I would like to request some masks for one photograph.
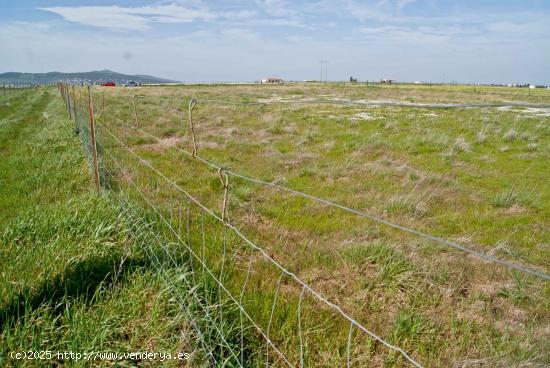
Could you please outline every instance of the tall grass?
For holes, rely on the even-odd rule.
[[[140,211],[114,192],[104,191],[98,196],[93,189],[85,156],[74,132],[74,124],[68,121],[61,101],[51,88],[21,93],[1,102],[4,108],[0,112],[0,144],[6,159],[1,160],[0,231],[0,366],[90,366],[90,361],[54,357],[43,361],[13,360],[10,353],[26,351],[119,352],[149,351],[174,354],[187,352],[189,359],[185,361],[155,361],[146,364],[169,366],[211,366],[229,359],[231,350],[240,350],[241,330],[235,328],[235,310],[219,297],[218,289],[205,278],[192,284],[181,280],[195,279],[185,253],[167,255],[164,249],[171,241],[147,211]],[[253,337],[245,330],[246,350],[242,356],[253,366],[249,344],[253,343]],[[204,307],[209,308],[212,319],[205,319]],[[98,361],[93,364],[113,364],[106,361]],[[120,364],[141,364],[137,360]],[[222,337],[230,345],[222,344]]]
[[[200,155],[242,173],[327,198],[460,243],[500,257],[546,269],[548,265],[544,244],[550,239],[543,229],[547,224],[549,191],[540,179],[548,168],[547,152],[530,148],[520,137],[527,132],[531,135],[539,121],[520,117],[514,112],[495,109],[439,109],[426,120],[426,109],[376,107],[368,110],[376,119],[350,123],[349,118],[365,111],[355,106],[273,104],[246,106],[218,103],[200,103],[194,112]],[[437,366],[450,366],[495,355],[500,365],[513,365],[528,360],[547,362],[544,332],[549,320],[546,284],[533,280],[524,280],[525,298],[514,297],[511,273],[449,250],[308,201],[231,178],[229,206],[231,221],[272,256],[366,325],[392,342],[401,344],[419,360]],[[161,142],[106,118],[102,123],[140,155],[214,211],[219,211],[223,193],[218,175],[176,149],[190,150],[190,138],[180,110],[173,110],[192,96],[240,101],[286,98],[300,87],[305,98],[321,93],[337,98],[343,92],[334,86],[294,86],[263,89],[214,86],[188,86],[168,89],[156,88],[139,90],[152,94],[144,113],[142,129],[161,138]],[[216,272],[220,272],[237,296],[250,266],[253,284],[244,289],[244,307],[264,326],[268,326],[280,274],[237,239],[230,238],[225,249],[220,225],[206,218],[193,217],[190,244]],[[99,136],[125,169],[111,169],[116,182],[137,203],[143,202],[129,183],[136,183],[150,200],[178,225],[178,215],[188,202],[115,142],[104,132]],[[310,318],[304,329],[306,363],[336,367],[346,358],[347,326],[320,305],[309,300],[303,304],[303,316]],[[271,328],[273,340],[298,362],[297,312],[301,289],[284,277]],[[373,366],[399,366],[404,362],[356,333],[353,340],[355,363]],[[405,93],[414,93],[417,100],[448,100],[451,91],[403,88],[367,90],[358,88],[351,93],[352,98],[402,98]],[[123,88],[108,93],[110,113],[131,121],[131,115],[124,104]],[[519,134],[512,140],[504,133],[513,129]],[[548,138],[538,132],[541,148]],[[456,99],[468,99],[461,90]],[[504,96],[496,93],[489,98],[497,100]]]

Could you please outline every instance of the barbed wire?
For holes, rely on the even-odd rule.
[[[204,306],[197,294],[196,285],[190,284],[184,274],[183,280],[185,281],[187,287],[187,291],[192,294],[203,311],[206,318],[215,329],[223,344],[228,348],[240,367],[243,368],[242,362],[239,362],[237,355],[233,350],[225,338],[223,333],[212,318],[208,309],[208,307]],[[165,244],[155,232],[151,230],[150,234],[154,237],[161,248],[168,257],[173,266],[178,267],[177,263],[170,253]],[[105,152],[116,166],[122,171],[124,168],[115,157],[106,150]],[[135,183],[131,182],[132,185],[137,192],[145,199],[145,195]],[[177,289],[174,283],[168,278],[167,282],[177,291]],[[169,224],[161,213],[155,209],[155,212],[160,216]],[[159,265],[161,264],[155,253],[151,252]],[[165,273],[164,269],[160,266],[161,272]],[[148,201],[147,202],[153,209],[153,205]],[[215,359],[210,350],[211,358]],[[184,299],[182,294],[177,295]],[[175,230],[170,226],[171,230]],[[186,305],[186,302],[181,304]]]
[[[293,367],[286,357],[274,344],[261,328],[244,309],[241,303],[239,303],[231,293],[215,275],[211,271],[201,257],[199,257],[196,253],[181,237],[178,233],[157,208],[147,197],[131,179],[129,181],[134,188],[146,202],[148,206],[152,209],[167,226],[170,230],[177,238],[179,242],[185,246],[190,255],[198,261],[212,278],[226,293],[245,315],[258,331],[275,350],[280,357],[287,363],[289,367]],[[218,220],[222,219],[209,210],[196,199],[165,176],[159,171],[138,155],[129,148],[128,149],[139,161],[147,166],[185,195],[208,214],[213,216]],[[112,137],[122,144],[116,137],[110,133]],[[119,169],[123,170],[123,167],[119,165]],[[109,132],[105,127],[104,128],[108,132]]]
[[[183,153],[190,157],[199,161],[217,171],[223,170],[227,174],[249,182],[283,191],[298,196],[332,207],[337,208],[344,211],[370,220],[417,236],[469,254],[487,261],[549,281],[550,281],[550,274],[512,262],[495,257],[452,241],[447,240],[440,237],[425,233],[409,227],[394,223],[376,215],[370,214],[330,200],[322,198],[287,187],[274,183],[247,176],[232,170],[223,165],[217,164],[200,156],[195,152],[189,152],[179,147],[175,146],[172,148]],[[113,118],[125,124],[160,142],[161,138],[135,127],[124,120],[109,114]],[[195,148],[196,142],[193,133],[192,136]]]
[[[264,249],[257,245],[249,239],[237,228],[233,225],[225,221],[184,189],[165,175],[155,167],[147,160],[143,158],[133,150],[120,141],[108,128],[103,127],[107,133],[143,164],[161,177],[168,183],[178,190],[205,212],[231,230],[246,243],[263,256],[267,260],[282,272],[297,282],[304,289],[301,291],[306,290],[320,301],[335,311],[368,335],[372,338],[388,348],[401,354],[407,360],[416,367],[423,367],[411,357],[402,349],[388,342],[378,335],[368,329],[342,310],[341,307],[331,302],[303,281],[295,274],[287,269],[269,255]],[[188,248],[191,253],[194,254],[192,249]],[[178,234],[174,234],[182,241]],[[263,336],[268,339],[267,334]],[[220,284],[222,288],[226,287]],[[152,206],[151,202],[147,202]]]
[[[304,367],[304,343],[302,333],[302,302],[306,291],[317,300],[333,310],[350,323],[346,348],[347,367],[351,366],[353,335],[354,329],[360,330],[389,349],[398,353],[414,367],[423,367],[401,348],[390,343],[361,324],[340,307],[324,297],[277,261],[262,248],[247,237],[233,224],[229,222],[227,208],[228,175],[258,185],[286,192],[334,208],[443,245],[493,263],[540,278],[546,281],[550,280],[550,275],[542,271],[492,256],[449,240],[389,221],[379,216],[370,214],[324,198],[319,197],[274,183],[248,176],[211,161],[199,155],[193,127],[191,103],[203,102],[224,103],[240,105],[265,105],[265,103],[235,103],[227,101],[211,99],[191,99],[189,106],[189,123],[193,141],[193,153],[175,145],[171,147],[217,171],[224,187],[224,197],[221,215],[217,214],[158,169],[121,140],[105,124],[97,123],[95,124],[109,134],[122,148],[128,152],[141,164],[168,183],[170,187],[183,194],[193,204],[206,214],[222,224],[225,229],[229,229],[254,250],[259,252],[262,257],[278,269],[280,272],[266,332],[261,328],[245,309],[243,303],[244,291],[250,276],[252,259],[249,259],[249,264],[245,279],[239,296],[234,296],[222,283],[226,252],[224,244],[222,267],[218,278],[203,260],[190,246],[188,233],[186,242],[181,235],[139,188],[132,178],[127,178],[130,184],[175,236],[191,255],[190,260],[195,259],[218,285],[219,289],[224,291],[239,310],[241,329],[241,342],[240,362],[243,363],[243,316],[245,316],[266,342],[268,349],[272,348],[281,359],[289,366],[293,366],[285,355],[277,347],[270,337],[273,316],[283,276],[288,276],[300,286],[300,297],[298,303],[298,335],[300,343],[300,367]],[[109,117],[157,141],[163,140],[137,126],[137,120],[132,124],[123,119],[106,111],[104,106],[101,110],[101,116]],[[126,169],[106,149],[105,151],[121,171]],[[76,107],[69,96],[66,103],[69,110]],[[266,365],[269,359],[269,350],[266,350]],[[237,354],[230,354],[238,361]],[[214,320],[210,318],[211,323],[215,324]],[[189,227],[189,216],[187,224]]]
[[[149,257],[153,262],[157,271],[168,285],[169,284],[179,297],[183,299],[180,305],[181,307],[185,311],[188,318],[188,322],[192,324],[193,328],[199,337],[199,343],[202,345],[203,349],[216,366],[218,366],[217,360],[213,354],[214,347],[209,347],[204,336],[204,334],[196,322],[194,317],[185,299],[181,294],[177,292],[178,288],[167,274],[160,261],[153,250],[146,246],[145,249]],[[151,231],[150,233],[154,236],[159,245],[162,247],[162,242],[155,232]],[[188,291],[194,292],[194,286],[190,288],[187,282]],[[202,306],[200,299],[196,298],[196,303]],[[187,281],[185,275],[183,275],[185,280]],[[213,323],[214,327],[215,323]]]

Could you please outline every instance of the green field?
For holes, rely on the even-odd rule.
[[[195,352],[197,365],[210,359],[191,328],[203,305],[213,306],[202,325],[209,332],[209,344],[218,344],[214,358],[238,367],[242,351],[244,366],[260,365],[263,360],[283,366],[283,359],[259,332],[268,332],[273,344],[292,365],[321,366],[346,366],[349,345],[351,366],[381,367],[410,366],[402,356],[355,328],[349,336],[349,322],[319,301],[228,228],[190,201],[188,194],[220,216],[225,192],[218,171],[189,155],[192,150],[187,111],[190,98],[198,99],[193,114],[198,156],[238,173],[323,198],[416,230],[456,242],[468,248],[549,274],[550,266],[550,90],[455,86],[291,84],[272,86],[251,85],[173,86],[93,89],[102,187],[100,196],[95,195],[90,172],[90,144],[85,89],[75,89],[77,121],[70,121],[57,91],[52,88],[26,92],[1,100],[0,131],[2,157],[1,213],[2,239],[3,316],[2,353],[39,344],[61,350],[141,350],[154,340],[163,350]],[[445,246],[305,198],[229,175],[227,221],[308,285],[386,341],[403,349],[425,367],[550,366],[550,282],[488,262]],[[194,314],[185,314],[171,292],[178,287],[184,298],[196,285],[200,301]],[[234,297],[259,328],[254,328],[227,293]],[[87,268],[99,257],[102,271],[90,272]],[[450,103],[484,106],[452,107],[430,106]],[[75,131],[77,127],[84,150],[79,147]],[[142,326],[142,332],[132,335],[134,325]],[[151,236],[161,238],[152,246]]]
[[[104,190],[99,197],[95,192],[89,166],[57,90],[53,88],[40,88],[10,95],[0,101],[0,367],[112,366],[115,361],[78,359],[58,356],[57,352],[77,353],[112,352],[126,353],[147,351],[168,354],[188,353],[190,359],[161,362],[165,366],[205,366],[208,358],[205,352],[220,345],[220,337],[213,332],[213,323],[199,316],[193,318],[212,294],[208,286],[197,281],[194,293],[183,283],[173,286],[172,278],[180,280],[189,272],[183,259],[176,265],[168,263],[151,231],[152,222],[120,197]],[[131,359],[116,364],[128,366],[161,364],[158,358],[150,362]],[[196,325],[204,332],[205,344],[199,343]],[[231,330],[218,323],[222,332],[231,339]],[[212,350],[216,359],[223,359],[223,351]],[[14,359],[16,353],[27,354],[26,358]]]

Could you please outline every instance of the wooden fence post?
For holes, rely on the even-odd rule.
[[[138,117],[136,107],[136,98],[137,98],[135,94],[134,93],[133,100],[133,108],[135,120],[135,127],[138,128],[139,128]]]
[[[69,88],[68,84],[65,84],[65,92],[66,98],[67,108],[69,115],[70,118],[72,118],[71,112],[70,107],[71,109],[70,102]]]
[[[75,133],[77,134],[79,133],[77,115],[77,110],[76,105],[77,107],[77,101],[76,97],[75,88],[73,84],[72,89],[73,108],[73,115],[75,123]]]
[[[76,123],[76,106],[77,102],[76,100],[75,89],[74,85],[72,85],[71,90],[72,99],[73,103],[72,108],[73,106],[73,117],[75,120]]]
[[[99,193],[100,189],[99,169],[97,155],[97,151],[95,131],[95,126],[93,104],[93,99],[92,95],[91,86],[88,86],[88,104],[90,119],[90,131],[93,161],[94,179],[97,193]]]
[[[65,101],[66,108],[68,111],[68,107],[67,90],[67,86],[64,82],[63,86],[63,90]]]
[[[74,102],[70,93],[69,86],[67,85],[68,98],[69,106],[69,117],[72,121],[73,118]]]

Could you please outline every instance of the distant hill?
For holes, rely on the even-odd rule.
[[[108,70],[72,73],[53,72],[43,73],[29,73],[9,72],[0,74],[0,84],[7,83],[19,83],[48,84],[55,83],[59,81],[88,82],[97,83],[111,81],[121,84],[129,81],[133,81],[146,84],[154,83],[173,83],[178,81],[176,81],[144,75],[127,75]]]

